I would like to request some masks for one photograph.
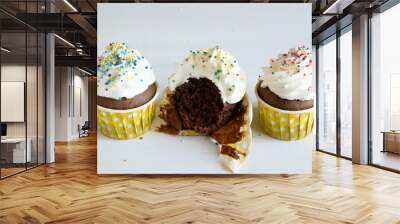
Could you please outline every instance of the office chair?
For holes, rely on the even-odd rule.
[[[89,135],[90,125],[89,121],[85,121],[85,122],[82,126],[78,125],[79,138],[83,137],[87,137]]]

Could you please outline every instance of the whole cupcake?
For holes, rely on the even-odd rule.
[[[264,67],[263,72],[265,73],[261,76],[256,88],[256,93],[258,100],[258,105],[262,127],[265,132],[272,137],[284,140],[295,140],[303,138],[312,132],[314,124],[314,91],[312,87],[313,83],[312,72],[312,56],[309,48],[303,46],[290,49],[288,53],[281,54],[275,59],[271,59],[269,67]]]
[[[251,132],[250,128],[251,116],[251,106],[246,93],[246,77],[235,58],[229,53],[220,48],[216,47],[214,48],[192,51],[178,67],[175,73],[169,77],[168,83],[168,87],[161,102],[159,116],[163,121],[157,130],[176,135],[208,135],[218,144],[220,151],[220,156],[223,160],[229,169],[233,171],[237,170],[247,156],[251,141]]]
[[[157,87],[152,69],[148,61],[137,50],[128,48],[125,43],[110,43],[98,58],[97,73],[97,97],[98,111],[97,109],[99,131],[106,136],[117,139],[128,139],[137,137],[142,135],[150,128],[154,112],[154,103],[157,93]]]

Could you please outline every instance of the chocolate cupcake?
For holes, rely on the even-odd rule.
[[[152,69],[148,61],[136,50],[128,48],[126,44],[122,43],[110,43],[102,54],[98,58],[97,90],[98,120],[100,132],[109,137],[120,139],[125,139],[134,138],[140,136],[150,128],[154,110],[153,103],[156,97],[157,87]]]
[[[251,141],[251,132],[250,128],[251,116],[251,106],[246,93],[246,77],[235,58],[229,53],[217,47],[208,49],[192,51],[182,64],[179,65],[175,74],[169,77],[168,83],[168,87],[161,102],[159,116],[163,121],[158,130],[166,133],[178,135],[207,135],[212,137],[216,141],[219,146],[221,157],[232,171],[236,171],[246,158]]]
[[[285,140],[291,140],[303,138],[312,131],[314,119],[314,92],[312,86],[313,81],[312,76],[312,64],[311,53],[309,49],[304,47],[290,49],[288,53],[279,54],[279,57],[270,61],[270,66],[264,68],[264,75],[260,79],[256,87],[256,93],[258,97],[260,117],[262,125],[267,134],[273,137]]]

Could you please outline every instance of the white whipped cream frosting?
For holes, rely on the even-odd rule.
[[[312,72],[312,57],[310,49],[303,46],[290,49],[288,53],[280,54],[277,59],[272,59],[269,67],[264,67],[263,70],[264,75],[260,77],[261,85],[262,88],[268,87],[271,91],[280,97],[287,100],[298,100],[302,101],[314,99],[314,92],[312,87],[313,83]]]
[[[185,83],[190,78],[207,78],[215,84],[220,91],[223,102],[231,104],[239,102],[245,94],[246,90],[246,77],[244,73],[241,69],[235,57],[234,57],[229,53],[218,47],[213,48],[191,51],[190,55],[185,59],[183,63],[179,65],[175,73],[169,77],[169,88],[172,92],[177,87]]]
[[[97,70],[97,95],[100,96],[120,100],[124,98],[130,99],[143,92],[151,85],[155,82],[155,77],[153,73],[152,68],[148,61],[141,55],[139,51],[127,47],[126,43],[111,43],[106,46],[104,52],[98,57]]]

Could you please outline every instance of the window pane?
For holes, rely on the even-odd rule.
[[[320,45],[318,52],[318,61],[319,65],[318,80],[318,105],[319,109],[318,120],[318,133],[319,149],[327,152],[336,153],[336,41],[335,39],[323,45]]]
[[[372,97],[371,101],[372,111],[371,117],[372,125],[372,163],[393,169],[400,170],[400,105],[399,101],[400,89],[400,68],[398,65],[398,53],[400,50],[400,42],[399,44],[400,34],[397,29],[400,18],[400,5],[397,5],[392,8],[380,14],[375,15],[372,19],[372,75],[371,79]]]
[[[340,86],[340,108],[341,130],[341,155],[352,158],[352,33],[350,29],[350,31],[341,35],[340,40],[340,63],[341,67]]]

